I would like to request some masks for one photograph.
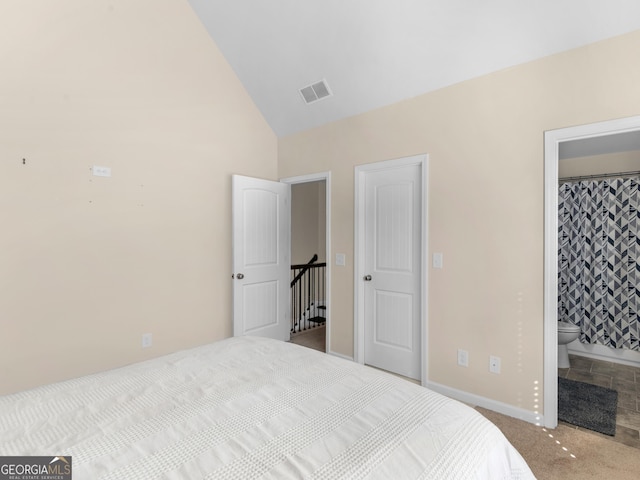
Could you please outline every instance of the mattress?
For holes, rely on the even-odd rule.
[[[0,456],[72,456],[73,479],[253,479],[345,478],[416,479],[534,479],[526,463],[497,428],[476,411],[456,401],[384,372],[288,343],[257,337],[236,337],[129,366],[0,397]]]

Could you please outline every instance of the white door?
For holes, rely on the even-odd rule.
[[[421,263],[422,181],[421,165],[412,164],[367,172],[364,177],[364,259],[362,285],[364,292],[364,363],[415,379],[421,380]]]
[[[233,284],[234,336],[247,335],[265,336],[281,340],[289,340],[290,325],[289,319],[290,245],[290,186],[287,184],[248,177],[233,175],[232,180]]]

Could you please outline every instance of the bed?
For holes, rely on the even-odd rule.
[[[37,455],[71,455],[74,479],[252,479],[346,478],[415,479],[534,479],[524,460],[494,425],[470,407],[390,374],[295,345],[262,337],[236,337],[117,369],[0,397],[0,456]]]

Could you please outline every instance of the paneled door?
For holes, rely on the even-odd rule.
[[[412,164],[369,171],[364,174],[364,262],[362,272],[361,285],[364,291],[364,363],[415,379],[421,380],[421,267],[422,177],[420,164]]]
[[[289,313],[290,251],[290,185],[283,183],[243,176],[232,175],[233,287],[234,336],[247,335],[265,336],[281,340],[289,340],[290,327]]]

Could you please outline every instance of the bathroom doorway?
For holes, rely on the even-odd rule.
[[[598,156],[636,150],[640,150],[640,116],[626,118],[561,129],[545,132],[545,231],[544,254],[544,402],[544,425],[554,429],[557,425],[557,371],[558,271],[558,190],[560,161],[571,158],[590,158]],[[594,168],[601,170],[595,173],[602,173],[602,165],[594,164]]]

